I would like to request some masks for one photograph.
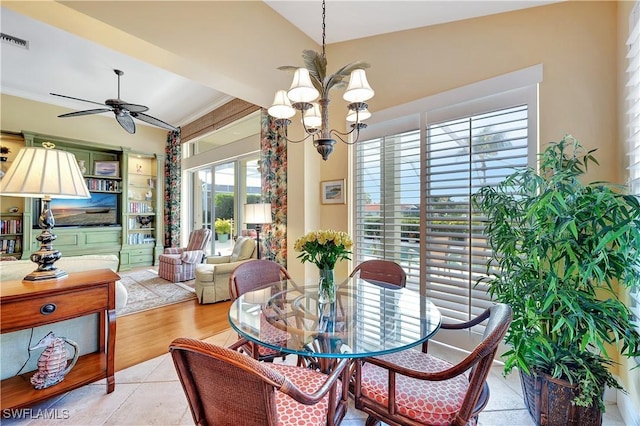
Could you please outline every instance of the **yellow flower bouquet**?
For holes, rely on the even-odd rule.
[[[302,253],[297,256],[303,263],[308,261],[313,263],[320,269],[334,269],[337,261],[342,260],[350,260],[351,249],[353,245],[351,238],[347,233],[341,231],[329,230],[312,231],[297,239],[294,245],[294,250]]]
[[[295,251],[302,252],[298,257],[302,263],[309,261],[314,263],[319,269],[320,274],[318,302],[322,304],[335,301],[336,283],[335,285],[334,271],[335,265],[338,260],[350,260],[351,249],[353,245],[351,238],[347,233],[341,231],[329,230],[320,230],[310,232],[296,240],[294,247]]]

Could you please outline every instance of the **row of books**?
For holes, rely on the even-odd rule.
[[[87,186],[90,191],[97,191],[120,192],[121,190],[121,182],[116,180],[110,180],[90,178],[86,178],[86,182]]]
[[[4,253],[8,254],[15,253],[22,253],[22,237],[15,237],[17,238],[6,239],[2,239],[0,247],[0,253]]]
[[[0,220],[0,234],[11,234],[22,233],[22,219],[9,219],[5,220]]]
[[[151,234],[133,233],[135,234],[130,234],[128,237],[128,244],[130,245],[147,244],[153,244],[155,243],[155,239]]]
[[[143,202],[129,202],[129,212],[134,213],[149,213],[153,211],[153,209],[150,205],[150,204]]]

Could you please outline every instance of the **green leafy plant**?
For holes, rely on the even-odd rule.
[[[511,305],[515,317],[506,336],[510,349],[505,355],[505,374],[517,367],[529,375],[539,371],[579,386],[578,394],[573,403],[582,406],[603,405],[602,398],[605,385],[622,389],[608,369],[614,362],[609,352],[618,351],[625,356],[638,356],[640,352],[640,337],[630,320],[631,313],[626,305],[618,298],[616,285],[632,288],[640,281],[640,207],[638,197],[628,194],[624,186],[601,182],[584,185],[580,180],[590,164],[598,164],[592,150],[586,152],[575,138],[567,136],[559,142],[550,144],[540,156],[540,172],[530,168],[516,171],[495,187],[486,186],[473,196],[473,203],[487,218],[484,229],[494,254],[488,264],[488,275],[480,280],[487,282],[490,295],[496,300]]]
[[[228,219],[217,218],[215,221],[214,226],[216,233],[220,235],[227,234],[229,234],[231,230],[231,221]]]

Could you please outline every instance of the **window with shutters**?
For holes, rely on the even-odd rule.
[[[629,18],[629,29],[630,33],[627,43],[627,60],[626,107],[627,114],[626,118],[627,130],[626,136],[629,161],[629,184],[631,192],[640,196],[640,22],[640,2],[636,2]],[[640,332],[640,284],[631,293],[631,302],[630,307],[635,317],[636,326]]]
[[[482,234],[482,224],[471,206],[471,195],[481,187],[499,183],[516,168],[528,166],[528,105],[521,105],[428,125],[426,134],[425,187],[425,247],[423,259],[425,263],[426,294],[440,309],[444,316],[455,320],[466,321],[479,314],[491,304],[485,285],[475,285],[479,277],[486,274],[486,262],[490,255],[487,241]]]
[[[374,126],[375,137],[369,137],[355,145],[354,168],[354,213],[355,263],[370,259],[388,259],[398,262],[407,272],[407,287],[421,292],[431,298],[448,320],[465,321],[477,315],[491,303],[485,288],[475,285],[478,277],[485,273],[489,247],[482,233],[481,217],[474,213],[470,202],[471,194],[483,185],[497,184],[517,167],[535,164],[537,149],[537,117],[531,113],[537,111],[537,81],[504,93],[487,94],[478,99],[470,98],[462,103],[431,108],[428,102],[410,118],[399,116]],[[463,348],[465,342],[447,342]],[[460,92],[451,98],[460,100]],[[408,108],[400,108],[405,115]]]

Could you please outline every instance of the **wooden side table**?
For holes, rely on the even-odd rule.
[[[115,338],[116,332],[115,283],[120,277],[109,268],[69,274],[65,279],[29,282],[18,280],[3,281],[0,286],[0,333],[6,333],[76,318],[97,313],[99,317],[97,333],[98,341],[98,351],[79,357],[77,363],[61,382],[48,388],[39,390],[34,389],[30,382],[33,371],[0,381],[1,409],[19,408],[31,405],[101,379],[106,378],[108,394],[115,390],[114,367]]]

